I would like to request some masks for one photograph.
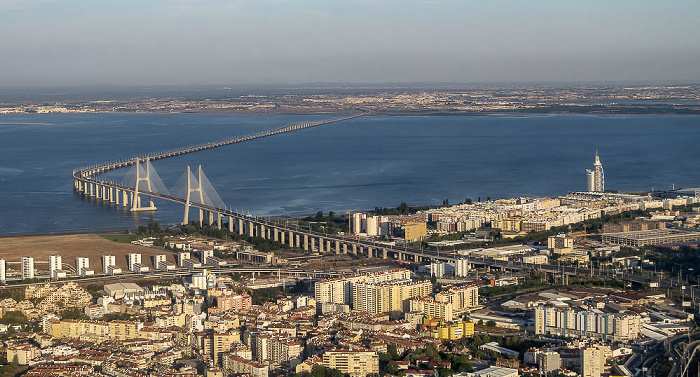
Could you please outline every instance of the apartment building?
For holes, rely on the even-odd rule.
[[[411,282],[388,282],[376,284],[368,283],[356,283],[352,285],[353,291],[353,310],[371,313],[406,312],[410,311],[410,299],[426,296],[432,292],[432,285],[429,281]]]
[[[410,300],[410,312],[421,312],[424,317],[444,319],[446,321],[452,321],[453,319],[452,303],[446,302],[439,302],[430,296],[426,296],[422,297],[416,298]]]
[[[379,374],[379,360],[378,355],[375,351],[365,350],[331,350],[323,353],[323,365],[328,368],[336,369],[340,370],[343,374],[347,374],[353,377],[357,377],[374,376]]]
[[[436,294],[435,297],[435,301],[439,302],[448,303],[452,306],[452,313],[461,313],[467,311],[471,308],[479,306],[479,297],[478,288],[474,286],[462,286],[460,287],[451,287]]]
[[[606,313],[599,309],[583,310],[564,309],[545,306],[540,306],[535,309],[535,334],[547,334],[572,337],[599,339],[603,341],[630,341],[638,338],[641,328],[639,315],[633,312],[623,313]]]
[[[324,304],[329,303],[351,305],[353,304],[353,292],[352,285],[356,283],[363,283],[376,284],[384,282],[397,281],[409,281],[411,277],[411,271],[404,269],[392,269],[394,270],[383,271],[374,273],[360,274],[343,277],[324,280],[315,283],[315,296],[316,302],[319,307]]]

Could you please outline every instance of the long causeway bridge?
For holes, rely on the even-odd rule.
[[[117,206],[129,207],[133,211],[146,211],[155,210],[153,198],[166,200],[184,205],[185,209],[184,223],[189,222],[189,209],[199,210],[199,222],[217,226],[218,228],[227,227],[230,232],[277,241],[291,247],[322,252],[349,253],[370,257],[420,262],[432,260],[453,261],[454,256],[387,245],[340,235],[320,233],[288,226],[278,222],[235,212],[222,205],[216,205],[210,201],[204,200],[201,166],[196,174],[187,170],[187,193],[185,198],[156,190],[152,184],[150,161],[157,160],[272,136],[352,119],[366,114],[360,114],[313,122],[294,124],[259,133],[137,157],[125,160],[101,164],[73,170],[74,190],[83,195],[95,198]],[[101,174],[129,166],[136,166],[136,182],[134,186],[103,179]],[[147,206],[142,205],[142,197],[148,197],[150,202]]]

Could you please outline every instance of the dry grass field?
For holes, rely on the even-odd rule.
[[[142,263],[150,267],[151,263],[150,256],[158,254],[167,254],[169,262],[176,263],[172,252],[124,243],[113,242],[95,234],[77,234],[75,235],[37,236],[0,238],[0,259],[6,259],[9,268],[15,269],[19,267],[19,261],[22,256],[31,256],[35,258],[35,268],[39,270],[47,270],[49,255],[61,255],[64,264],[74,264],[74,258],[79,256],[90,257],[90,267],[97,272],[102,271],[101,255],[115,255],[117,265],[123,269],[127,269],[126,257],[130,252],[142,253]]]

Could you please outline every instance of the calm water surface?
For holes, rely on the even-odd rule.
[[[453,203],[476,198],[554,195],[585,189],[585,169],[590,167],[597,148],[605,169],[607,189],[642,190],[700,186],[700,116],[640,116],[542,115],[495,115],[491,116],[371,116],[158,161],[153,164],[166,186],[173,185],[189,165],[202,167],[223,200],[232,208],[260,215],[285,216],[332,210],[339,212],[352,208],[368,209],[378,206],[395,206],[404,201],[413,204],[436,204],[447,198]],[[333,116],[170,114],[113,114],[45,115],[0,115],[0,235],[134,228],[151,220],[172,224],[181,220],[183,208],[167,202],[157,202],[158,212],[134,214],[75,195],[70,174],[74,168],[91,163],[253,133],[297,122],[329,118]],[[109,178],[119,181],[126,175],[126,169],[110,173]]]

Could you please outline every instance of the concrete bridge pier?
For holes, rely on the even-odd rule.
[[[319,253],[324,253],[324,243],[323,239],[319,237],[317,240],[318,244],[318,249]]]
[[[343,253],[342,252],[340,245],[340,242],[336,240],[335,243],[335,249],[337,254]]]
[[[242,219],[240,218],[238,218],[237,221],[237,231],[239,235],[243,235],[244,233],[244,223]]]
[[[326,242],[326,249],[328,252],[332,252],[333,251],[331,246],[331,242],[332,241],[328,240],[324,242]]]
[[[295,247],[294,246],[294,241],[293,236],[294,236],[292,231],[289,231],[287,235],[288,245],[291,248]]]
[[[347,243],[343,243],[342,248],[343,248],[343,252],[344,254],[348,254],[348,245]]]
[[[279,242],[279,238],[278,229],[274,228],[271,228],[272,235],[271,236],[272,240],[276,242]]]
[[[233,233],[234,229],[233,217],[232,216],[228,216],[228,231],[231,233]]]
[[[299,234],[295,234],[295,244],[297,248],[300,248],[302,246],[301,243],[301,235]]]
[[[96,184],[96,197],[97,199],[101,199],[102,197],[102,188],[104,188],[100,185]]]
[[[382,249],[382,259],[388,259],[388,250],[386,249]]]
[[[110,203],[115,203],[115,199],[114,194],[117,189],[113,187],[110,187],[109,192],[109,199]]]
[[[303,249],[306,251],[310,250],[309,249],[309,236],[306,234],[304,234],[303,237]]]
[[[221,213],[217,212],[217,229],[221,230],[222,228],[222,217]]]
[[[263,224],[261,224],[260,227],[260,234],[259,236],[265,239],[268,239],[267,234],[267,229],[265,225]]]
[[[354,244],[353,242],[352,246],[352,250],[353,254],[357,255],[358,253],[357,244]]]
[[[125,190],[122,192],[123,196],[122,205],[123,207],[127,207],[129,203],[129,193]]]
[[[214,223],[214,213],[211,211],[207,211],[208,213],[208,217],[207,224],[208,226],[212,226]]]
[[[285,244],[285,232],[282,230],[278,230],[278,242],[282,243],[280,244]]]
[[[199,226],[201,227],[203,226],[204,218],[204,213],[203,209],[199,209]]]
[[[116,206],[119,206],[120,204],[120,196],[121,194],[119,189],[117,188],[115,188],[115,202]]]

